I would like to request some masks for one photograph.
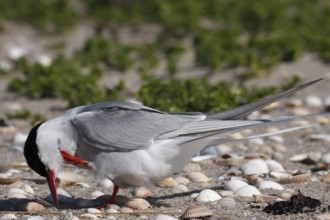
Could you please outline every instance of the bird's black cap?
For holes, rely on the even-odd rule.
[[[24,150],[24,155],[28,164],[30,168],[40,175],[44,177],[47,177],[47,172],[46,167],[42,162],[39,155],[39,150],[36,143],[37,132],[39,127],[40,127],[43,122],[41,122],[32,128],[29,134],[25,143]]]

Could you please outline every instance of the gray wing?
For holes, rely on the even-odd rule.
[[[117,103],[102,103],[90,106],[83,107],[75,117],[71,121],[73,125],[76,129],[78,134],[78,139],[88,145],[111,151],[130,151],[140,147],[149,146],[152,141],[158,136],[162,134],[176,130],[180,128],[193,119],[200,118],[200,116],[182,117],[176,115],[168,114],[137,104],[124,102],[120,103],[116,102]]]

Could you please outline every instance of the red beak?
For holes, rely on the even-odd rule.
[[[52,170],[48,170],[47,183],[48,181],[49,188],[51,192],[53,198],[56,205],[58,205],[58,200],[56,184],[55,179],[54,171]]]

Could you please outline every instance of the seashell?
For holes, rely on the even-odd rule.
[[[0,217],[0,220],[13,220],[18,218],[13,214],[4,214],[4,215]]]
[[[330,123],[330,119],[324,116],[320,115],[319,115],[315,117],[316,120],[319,124],[324,125],[329,125]]]
[[[177,220],[177,219],[171,216],[167,215],[159,214],[161,215],[157,215],[154,220]]]
[[[34,216],[28,215],[28,220],[46,220],[46,218],[39,216]]]
[[[113,183],[110,179],[106,178],[102,180],[98,183],[98,186],[100,186],[104,188],[113,188],[114,184]]]
[[[152,192],[148,189],[144,187],[138,187],[134,189],[133,194],[134,196],[139,197],[144,197],[151,196],[152,194]]]
[[[58,175],[58,179],[60,180],[59,184],[61,187],[68,186],[72,185],[79,182],[83,182],[87,179],[85,177],[77,173],[70,171],[60,171]]]
[[[126,207],[121,207],[118,211],[122,213],[130,213],[134,212],[133,209]]]
[[[271,181],[265,180],[267,181],[263,181],[259,184],[258,188],[259,186],[259,189],[268,189],[283,190],[284,188],[283,186],[278,183],[274,182],[275,181]]]
[[[269,136],[267,139],[271,140],[277,143],[283,143],[284,142],[284,138],[282,136],[278,135],[271,135],[273,136]]]
[[[260,138],[254,138],[252,139],[248,139],[249,144],[252,145],[256,145],[260,146],[264,144],[264,140]]]
[[[192,158],[191,157],[191,161],[196,163],[208,160],[216,157],[218,155],[199,155],[201,156],[196,156]]]
[[[257,188],[253,186],[249,185],[247,185],[242,187],[236,191],[235,192],[236,195],[243,197],[253,197],[253,195],[261,195],[261,194]]]
[[[79,186],[83,188],[88,188],[92,187],[88,184],[83,182],[79,182],[74,184],[75,186]]]
[[[188,174],[188,177],[193,181],[197,183],[206,183],[210,181],[211,179],[207,177],[207,176],[202,173],[198,172],[192,172]]]
[[[181,176],[177,176],[179,177],[175,177],[174,180],[179,184],[183,184],[184,185],[189,184],[190,181],[186,178]]]
[[[328,174],[323,176],[321,180],[321,181],[326,183],[330,183],[330,173],[328,173]]]
[[[199,193],[193,193],[189,196],[192,198],[197,198],[198,194]]]
[[[313,140],[318,140],[316,141],[321,140],[326,142],[330,142],[330,135],[328,134],[314,134],[310,136],[310,139]]]
[[[6,174],[10,175],[17,174],[21,173],[23,171],[15,169],[11,168],[12,169],[7,170]]]
[[[167,177],[165,178],[164,179],[157,182],[156,185],[160,187],[167,188],[171,188],[179,184],[172,178],[174,177]]]
[[[120,212],[116,209],[112,208],[109,208],[105,210],[105,213],[118,213]]]
[[[181,184],[176,186],[175,186],[172,191],[175,193],[181,193],[188,192],[188,190],[187,186]]]
[[[234,196],[234,193],[231,191],[227,190],[223,190],[222,192],[221,190],[219,194],[223,197],[230,197]]]
[[[282,152],[286,152],[287,150],[287,149],[284,145],[280,144],[277,144],[273,146],[273,147],[276,152],[274,153]]]
[[[308,152],[310,153],[299,154],[294,156],[288,159],[293,162],[300,162],[306,164],[314,164],[318,162],[321,158],[322,157],[321,153],[317,152]]]
[[[195,163],[188,163],[188,165],[187,163],[183,169],[183,171],[190,173],[191,172],[201,172],[202,170],[201,166],[199,164]]]
[[[220,199],[219,204],[221,207],[226,208],[235,208],[236,204],[236,202],[233,198],[229,197],[225,197],[225,198]]]
[[[34,194],[34,191],[32,187],[26,184],[25,183],[22,187],[24,191],[25,192],[29,194]]]
[[[324,213],[326,214],[319,214],[313,217],[316,219],[319,220],[329,220],[330,218],[330,214],[328,213]]]
[[[149,208],[150,206],[149,202],[148,202],[145,200],[141,198],[132,198],[134,199],[130,199],[123,205],[129,208],[140,210],[144,210]]]
[[[71,211],[67,211],[63,213],[59,216],[59,219],[61,220],[73,220],[74,216],[72,212]]]
[[[286,102],[286,106],[290,107],[291,108],[302,107],[303,105],[303,101],[300,99],[296,98],[292,98],[290,99]]]
[[[235,179],[233,180],[231,180],[225,184],[225,189],[229,190],[233,192],[237,191],[239,189],[244,186],[248,185],[247,183],[241,180]]]
[[[240,169],[241,169],[244,175],[262,174],[269,173],[269,169],[265,161],[260,159],[252,159],[254,160],[250,160],[243,164]]]
[[[266,106],[261,109],[262,112],[269,112],[273,110],[279,106],[279,103],[278,102],[274,102]]]
[[[78,217],[81,219],[95,220],[99,219],[96,215],[88,213],[84,214],[82,214]]]
[[[230,139],[242,139],[243,137],[241,133],[238,132],[230,135]]]
[[[13,139],[13,143],[16,144],[24,144],[26,140],[28,135],[26,134],[24,134],[19,132],[17,133],[16,134]]]
[[[219,200],[222,198],[218,193],[210,189],[205,189],[201,191],[196,198],[196,201],[201,202],[211,202]]]
[[[271,172],[275,171],[280,172],[285,172],[285,171],[282,165],[278,162],[274,160],[266,160],[265,163],[267,164],[268,168],[270,171]]]
[[[279,180],[279,183],[285,184],[296,183],[300,183],[309,181],[311,176],[310,174],[298,174],[300,175],[295,175],[288,178],[284,178]]]
[[[38,203],[34,202],[29,202],[26,206],[25,210],[29,212],[33,212],[45,210],[46,208],[42,205]]]
[[[202,218],[209,217],[213,215],[213,213],[206,207],[202,205],[194,205],[194,206],[187,208],[181,217],[181,219],[185,219]]]
[[[20,178],[17,176],[13,176],[6,173],[0,173],[0,184],[11,184],[17,181]]]
[[[27,198],[27,195],[25,191],[21,189],[17,188],[13,188],[9,190],[8,193],[7,198]]]
[[[279,200],[279,198],[275,196],[263,195],[254,195],[253,197],[255,198],[255,202],[260,203],[271,203]]]
[[[275,171],[271,172],[270,171],[270,176],[274,178],[278,181],[282,180],[283,179],[291,178],[292,176],[291,174],[283,172]]]
[[[305,100],[304,99],[306,105],[310,107],[315,107],[319,108],[323,107],[322,99],[319,97],[312,95],[310,95],[306,97]]]
[[[325,164],[330,164],[330,153],[326,153],[328,154],[325,154],[321,157],[320,162],[327,163]]]
[[[91,197],[94,199],[98,198],[99,197],[104,195],[104,193],[100,191],[94,191],[91,193]]]
[[[286,201],[287,201],[294,195],[292,193],[288,192],[283,192],[280,194],[280,198],[281,198]]]
[[[99,209],[93,208],[87,208],[87,213],[93,214],[99,217],[101,216],[101,211]]]
[[[26,162],[12,162],[11,164],[10,162],[10,167],[14,168],[15,169],[22,170],[26,171],[29,170],[29,167]]]
[[[229,153],[232,151],[232,147],[228,146],[230,145],[223,144],[219,144],[221,145],[216,146],[217,150],[219,153],[221,155]],[[248,135],[247,133],[246,135]]]

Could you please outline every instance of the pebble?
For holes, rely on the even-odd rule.
[[[322,99],[320,97],[312,95],[310,95],[306,97],[305,100],[304,99],[306,105],[310,107],[315,107],[319,108],[323,107]]]

